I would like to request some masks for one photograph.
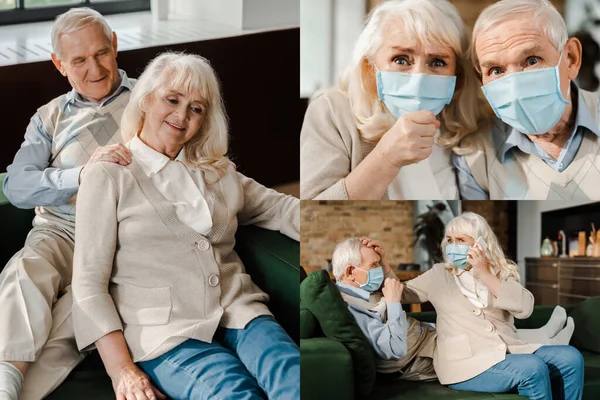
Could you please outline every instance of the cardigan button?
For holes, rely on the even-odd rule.
[[[506,345],[504,344],[500,344],[497,346],[498,350],[505,351],[506,349]]]
[[[197,242],[197,247],[202,251],[207,251],[210,247],[210,246],[209,242],[205,240],[200,240],[202,241]]]
[[[481,309],[473,309],[473,313],[477,316],[481,315],[482,312]]]
[[[208,282],[211,287],[216,287],[219,283],[219,278],[218,276],[213,274],[209,276]]]
[[[490,332],[491,332],[495,329],[494,328],[492,324],[488,324],[486,327],[486,329]]]

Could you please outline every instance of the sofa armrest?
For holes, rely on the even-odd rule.
[[[353,363],[350,353],[342,343],[325,337],[305,339],[300,340],[301,356],[301,391],[303,399],[319,400],[354,399]]]
[[[299,289],[300,275],[299,252],[299,243],[276,231],[271,231],[253,226],[243,226],[238,229],[235,249],[241,259],[247,272],[255,283],[270,296],[269,308],[279,322],[295,341],[299,342],[299,306],[300,302]]]

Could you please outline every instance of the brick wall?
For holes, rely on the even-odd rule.
[[[301,225],[300,256],[301,266],[324,267],[327,259],[330,259],[336,244],[351,236],[368,236],[381,241],[387,252],[390,264],[395,265],[414,262],[412,243],[415,237],[412,232],[414,213],[414,202],[407,201],[301,201]],[[502,242],[506,244],[508,228],[507,205],[505,201],[462,201],[463,211],[473,211],[486,218]]]
[[[479,13],[486,7],[496,2],[498,0],[450,0],[451,3],[454,4],[466,25],[472,29]],[[560,13],[564,15],[564,8],[565,0],[551,0],[551,1]],[[369,0],[368,5],[369,9],[386,0]]]

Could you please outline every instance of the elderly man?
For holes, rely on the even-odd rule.
[[[598,96],[577,87],[574,82],[581,66],[582,48],[578,39],[568,37],[564,19],[547,0],[502,0],[486,8],[480,15],[474,27],[472,46],[472,57],[483,82],[482,90],[499,120],[495,121],[488,137],[473,138],[473,142],[464,144],[463,155],[454,155],[461,197],[467,199],[600,199],[600,141]]]
[[[401,306],[403,287],[388,264],[382,245],[377,241],[363,237],[347,239],[337,245],[332,257],[332,265],[338,288],[357,324],[377,356],[377,371],[388,374],[399,374],[401,379],[412,380],[437,380],[433,365],[433,359],[437,336],[434,324],[419,321],[406,315]],[[540,329],[520,329],[516,331],[522,340],[534,343],[553,344],[568,344],[574,330],[573,318],[568,317],[564,308],[557,306],[547,324]]]
[[[4,182],[4,193],[15,206],[23,208],[36,208],[36,217],[23,249],[13,256],[0,275],[0,399],[18,400],[24,376],[27,376],[21,398],[40,399],[60,383],[82,358],[75,345],[70,313],[72,300],[70,290],[74,242],[75,198],[85,166],[100,161],[108,161],[126,165],[131,162],[131,153],[121,142],[119,125],[122,113],[128,101],[133,82],[116,65],[117,39],[104,18],[96,11],[86,8],[70,10],[57,18],[52,29],[53,63],[72,85],[72,90],[41,107],[32,118],[25,132],[25,139],[8,170],[8,174]]]
[[[407,318],[400,303],[403,286],[398,280],[387,262],[384,250],[379,242],[365,238],[350,238],[337,245],[332,257],[332,265],[338,288],[356,322],[377,356],[377,371],[384,373],[399,373],[403,379],[415,380],[436,379],[432,361],[436,335],[435,330],[430,324],[422,323],[412,318]]]

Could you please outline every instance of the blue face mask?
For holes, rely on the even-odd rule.
[[[446,254],[451,263],[455,266],[460,269],[465,269],[470,265],[467,261],[467,253],[472,246],[466,245],[459,245],[454,243],[446,245]]]
[[[497,117],[518,131],[525,134],[545,134],[555,126],[562,116],[568,102],[563,96],[560,89],[559,67],[560,59],[558,65],[553,67],[513,73],[506,75],[481,87],[489,103],[493,109]]]
[[[364,271],[368,274],[367,282],[363,284],[360,284],[360,288],[365,290],[369,292],[374,292],[380,287],[383,282],[384,278],[383,268],[380,266],[369,270],[365,270],[361,268],[355,267]]]
[[[450,103],[455,90],[456,76],[447,76],[424,74],[410,74],[398,72],[377,71],[376,78],[379,99],[383,101],[390,113],[397,119],[401,116],[408,113],[424,110],[432,111],[435,115],[440,113],[445,105]]]

